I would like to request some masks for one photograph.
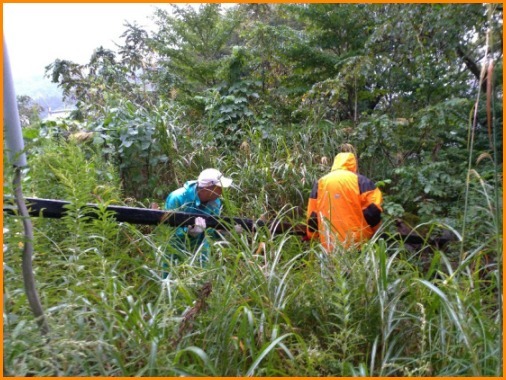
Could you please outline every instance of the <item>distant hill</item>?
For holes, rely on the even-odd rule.
[[[48,114],[48,109],[55,110],[66,108],[70,105],[64,103],[62,99],[62,91],[58,88],[56,84],[51,82],[48,78],[44,78],[43,76],[35,75],[35,76],[19,79],[14,79],[15,92],[17,96],[25,95],[30,97],[44,109],[40,116],[44,119]]]

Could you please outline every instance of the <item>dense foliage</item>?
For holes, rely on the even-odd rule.
[[[49,342],[40,336],[24,295],[19,252],[24,243],[20,218],[4,217],[4,374],[22,376],[172,376],[181,375],[236,376],[501,376],[502,282],[502,5],[496,4],[241,4],[223,10],[219,4],[202,4],[198,8],[174,6],[173,13],[157,10],[153,16],[159,28],[151,34],[134,24],[127,24],[117,53],[98,47],[86,66],[60,59],[47,66],[47,74],[78,107],[70,119],[34,123],[30,118],[23,130],[30,164],[23,181],[25,196],[71,200],[67,216],[60,220],[34,218],[35,276],[51,330]],[[317,243],[302,242],[290,234],[273,235],[268,229],[241,235],[233,234],[213,246],[212,261],[203,268],[190,262],[170,267],[168,279],[162,279],[161,268],[173,230],[163,225],[155,228],[116,223],[106,208],[109,203],[147,207],[152,201],[162,203],[166,195],[207,167],[216,167],[233,177],[235,186],[224,194],[225,215],[302,222],[312,182],[328,171],[339,146],[349,142],[357,149],[360,172],[374,180],[384,193],[384,222],[380,233],[360,252],[325,254]],[[393,236],[401,226],[413,228],[426,241],[414,247]],[[11,194],[11,170],[6,162],[4,194]],[[100,204],[96,218],[90,218],[85,203]],[[434,245],[435,236],[451,236],[449,245]],[[21,98],[26,114],[35,110],[27,98]]]

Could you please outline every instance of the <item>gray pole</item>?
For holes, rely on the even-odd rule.
[[[24,143],[22,135],[15,91],[12,76],[9,58],[6,44],[4,36],[3,43],[3,54],[4,60],[3,77],[4,91],[3,95],[4,127],[4,134],[7,145],[9,160],[17,167],[22,167],[27,166],[26,156],[24,152]]]
[[[43,335],[48,333],[49,329],[36,288],[32,265],[33,247],[33,226],[23,197],[21,183],[22,168],[27,166],[26,156],[24,152],[24,144],[14,88],[9,58],[4,36],[3,43],[4,65],[3,79],[4,81],[4,89],[3,93],[4,101],[4,132],[9,158],[14,165],[14,176],[13,185],[16,202],[19,211],[21,215],[25,232],[25,239],[22,260],[22,271],[25,290],[30,306]]]

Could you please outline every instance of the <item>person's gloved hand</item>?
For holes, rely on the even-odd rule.
[[[242,234],[244,230],[243,231],[243,227],[239,224],[235,224],[237,225],[234,225],[234,231],[238,234]]]
[[[195,223],[192,227],[188,227],[188,234],[193,237],[195,237],[204,232],[204,231],[206,227],[206,222],[204,218],[200,217],[196,217],[195,219]]]

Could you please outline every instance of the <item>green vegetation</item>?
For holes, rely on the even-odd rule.
[[[498,4],[334,4],[300,5],[241,4],[224,12],[218,4],[205,4],[198,9],[175,7],[173,13],[155,12],[159,30],[151,35],[134,25],[127,25],[119,54],[98,48],[86,66],[60,59],[48,66],[48,74],[78,106],[71,119],[33,123],[23,128],[29,163],[23,179],[25,196],[71,200],[67,215],[61,219],[34,218],[34,274],[51,333],[42,337],[26,300],[21,272],[22,223],[19,217],[4,216],[4,375],[19,376],[502,376],[502,39],[502,6]],[[172,229],[166,226],[152,227],[117,223],[105,208],[110,204],[149,207],[207,167],[216,167],[234,179],[235,186],[224,193],[225,215],[258,218],[262,215],[278,221],[304,222],[306,204],[313,181],[328,171],[339,144],[351,143],[358,151],[360,171],[377,182],[384,192],[384,222],[380,232],[360,251],[325,253],[317,242],[304,242],[290,234],[273,235],[267,228],[248,234],[233,234],[214,245],[210,262],[203,269],[192,260],[169,268],[167,280],[161,277]],[[414,246],[396,236],[400,220],[426,241]],[[11,167],[4,162],[4,195],[12,194]],[[96,218],[90,218],[85,203],[99,204]],[[441,235],[451,239],[445,246],[433,243]]]

